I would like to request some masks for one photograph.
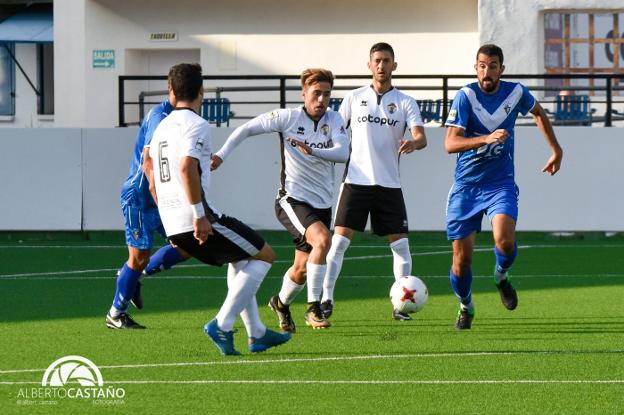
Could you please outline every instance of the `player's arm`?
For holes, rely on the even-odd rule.
[[[407,154],[412,152],[416,150],[421,150],[427,146],[427,141],[425,133],[423,126],[415,126],[410,129],[412,139],[402,139],[400,143],[399,154]]]
[[[267,114],[263,114],[251,120],[235,129],[230,135],[226,141],[218,151],[213,154],[211,162],[211,170],[217,169],[226,159],[236,147],[246,139],[251,136],[277,131],[277,126],[275,120],[279,121],[280,116],[277,110]]]
[[[153,175],[153,168],[152,159],[149,153],[149,147],[145,146],[143,150],[143,161],[142,168],[145,175],[148,181],[149,185],[149,189],[150,193],[157,205],[158,202]]]
[[[498,129],[492,132],[491,134],[468,138],[464,136],[465,131],[464,128],[455,126],[448,126],[447,129],[445,139],[445,148],[448,153],[455,153],[467,151],[481,147],[493,143],[503,143],[509,136],[508,132],[503,129]]]
[[[542,134],[546,139],[552,150],[552,155],[548,160],[542,171],[554,175],[560,168],[562,160],[563,152],[557,140],[550,121],[542,106],[536,101],[530,112],[533,116],[536,123]]]
[[[324,149],[316,148],[312,148],[296,138],[287,137],[287,141],[293,145],[297,146],[302,153],[336,163],[343,163],[347,161],[349,154],[349,144],[346,135],[341,135],[332,139],[333,145],[331,148]]]
[[[213,234],[212,227],[206,215],[201,198],[202,191],[201,186],[199,170],[199,160],[193,157],[183,156],[180,161],[180,174],[182,183],[185,193],[193,211],[193,215],[194,237],[199,241],[200,245],[204,243],[209,236]]]

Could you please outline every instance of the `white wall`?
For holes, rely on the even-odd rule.
[[[0,181],[0,230],[79,230],[82,223],[84,230],[101,230],[122,229],[123,223],[119,205],[120,188],[127,175],[137,128],[124,129],[12,129],[2,134],[0,158],[3,173],[12,179]],[[517,128],[516,155],[516,176],[520,191],[519,230],[542,230],[546,231],[585,230],[624,231],[624,218],[621,214],[624,201],[620,180],[624,173],[621,156],[624,152],[624,143],[617,128],[560,127],[555,130],[564,149],[564,160],[561,172],[552,178],[540,172],[550,153],[545,141],[534,126]],[[280,161],[277,135],[267,135],[247,139],[215,174],[213,191],[210,198],[217,207],[259,229],[282,229],[274,216],[274,200],[279,182]],[[402,179],[411,230],[445,230],[444,212],[447,194],[453,179],[455,157],[444,152],[443,145],[444,128],[426,128],[429,144],[425,150],[408,155],[401,162]],[[219,147],[232,128],[213,129],[215,149]],[[342,167],[336,171],[336,180],[341,179]]]
[[[544,72],[544,35],[543,12],[553,10],[606,10],[624,10],[624,3],[620,0],[479,0],[478,11],[479,44],[495,43],[501,47],[505,55],[506,70],[508,74],[535,74]]]
[[[234,0],[226,2],[205,2],[194,0],[135,0],[128,2],[113,0],[54,0],[56,60],[55,73],[57,84],[55,107],[55,127],[111,127],[117,125],[117,80],[119,75],[135,73],[136,63],[125,59],[132,56],[127,50],[191,49],[200,51],[200,61],[206,74],[297,74],[307,67],[326,67],[338,74],[365,74],[368,51],[373,42],[387,41],[395,47],[400,74],[455,73],[470,69],[473,51],[478,47],[477,18],[477,0],[441,0],[434,2],[395,0],[380,3],[370,0],[340,2],[323,0],[317,2],[272,0],[260,2],[252,0]],[[115,49],[116,58],[115,69],[92,69],[91,54],[94,49]],[[178,40],[174,42],[152,42],[147,39],[150,32],[169,31],[177,32]],[[179,63],[172,58],[166,65]],[[167,72],[159,70],[161,76]]]

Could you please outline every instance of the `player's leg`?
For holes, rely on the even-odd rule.
[[[334,291],[337,279],[340,273],[344,259],[344,255],[349,246],[355,232],[351,228],[340,226],[335,226],[330,248],[326,257],[327,268],[323,283],[323,293],[321,306],[325,316],[329,318],[333,312],[334,296]]]
[[[517,255],[517,247],[515,237],[515,231],[518,214],[518,187],[513,183],[509,183],[484,192],[487,198],[489,205],[487,212],[489,219],[491,220],[495,245],[494,250],[496,261],[494,273],[495,280],[503,305],[509,310],[514,310],[518,304],[518,296],[509,279],[508,272],[514,262]]]
[[[492,220],[493,233],[495,244],[494,250],[496,261],[494,276],[496,280],[496,285],[500,295],[503,305],[509,310],[514,310],[518,304],[518,296],[510,281],[508,272],[514,262],[517,255],[517,244],[515,240],[515,220],[504,214],[496,214]]]
[[[274,259],[274,253],[272,249],[259,234],[243,223],[234,218],[221,216],[212,224],[213,234],[204,244],[200,245],[191,232],[171,236],[171,240],[178,246],[204,263],[215,265],[220,265],[226,263],[236,263],[242,260],[247,260],[247,264],[241,264],[235,275],[230,281],[227,295],[216,317],[204,326],[204,330],[223,354],[228,355],[240,354],[234,349],[233,338],[233,326],[237,317],[245,309],[254,305],[250,302],[255,299],[256,292],[271,266]],[[265,328],[265,335],[259,338],[250,337],[249,349],[253,352],[262,351],[290,340],[290,333],[282,334],[273,332]]]
[[[325,310],[331,309],[333,312],[334,298],[334,289],[343,264],[345,252],[349,246],[355,231],[361,232],[365,230],[373,198],[373,186],[360,186],[347,183],[342,183],[337,205],[334,223],[334,233],[331,241],[331,245],[326,258],[327,268],[323,284],[323,290],[322,305]],[[326,316],[332,315],[326,312]]]
[[[460,303],[460,309],[456,323],[456,328],[460,330],[465,329],[470,329],[472,321],[474,317],[474,304],[472,301],[472,284],[473,276],[471,268],[476,234],[472,233],[467,237],[452,241],[453,253],[453,260],[450,275],[450,281],[453,290]]]
[[[144,276],[150,276],[169,269],[179,263],[184,261],[189,258],[189,255],[179,248],[175,247],[169,244],[163,246],[150,256],[149,261],[144,271]]]
[[[262,322],[259,315],[259,312],[256,298],[254,296],[246,307],[241,311],[240,315],[249,337],[254,337],[259,338],[265,335],[266,331],[266,327]],[[248,260],[243,260],[228,264],[227,281],[228,289],[231,287],[235,279],[236,274],[242,270],[248,263]]]
[[[402,277],[411,275],[412,267],[412,261],[407,234],[408,230],[407,212],[401,188],[388,188],[380,186],[375,186],[375,194],[373,206],[371,212],[371,228],[373,233],[379,236],[387,237],[393,256],[393,273],[395,281]],[[405,321],[413,319],[409,314],[393,309],[392,316],[393,320]]]
[[[286,272],[283,277],[281,289],[278,294],[272,296],[269,302],[269,306],[278,316],[279,325],[282,331],[294,333],[296,330],[296,325],[293,319],[289,306],[295,299],[305,286],[306,280],[306,268],[308,253],[300,250],[295,250],[295,256],[293,264]]]
[[[125,236],[129,254],[127,262],[120,269],[116,283],[116,290],[112,305],[106,317],[106,326],[113,329],[141,329],[145,327],[137,323],[128,315],[127,310],[131,300],[135,294],[136,288],[141,274],[148,262],[152,243],[152,235],[143,219],[143,212],[130,203],[123,203],[122,207],[125,223]]]
[[[480,193],[479,189],[468,187],[459,188],[454,185],[449,194],[447,205],[447,238],[452,241],[453,253],[452,265],[450,271],[450,281],[453,291],[461,304],[455,324],[455,328],[459,330],[470,329],[475,313],[475,308],[472,298],[472,262],[476,233],[480,231],[484,208],[481,204],[479,197]]]
[[[306,271],[308,287],[308,309],[305,314],[306,324],[314,328],[326,328],[331,325],[326,315],[321,308],[321,303],[320,303],[324,280],[327,268],[326,263],[326,258],[330,245],[330,234],[328,228],[323,222],[319,220],[308,226],[305,232],[305,239],[312,248],[308,256],[306,267]],[[330,221],[328,216],[327,221]]]

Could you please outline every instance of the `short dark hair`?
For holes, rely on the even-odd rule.
[[[489,57],[497,56],[499,58],[499,62],[502,66],[504,60],[503,53],[502,49],[498,46],[494,44],[485,44],[480,47],[477,53],[476,57],[478,61],[478,58],[479,54],[483,54]]]
[[[196,99],[203,84],[202,69],[200,65],[196,63],[192,64],[186,63],[182,63],[172,66],[168,75],[168,81],[174,93],[177,101],[192,101]]]
[[[315,83],[324,82],[328,82],[332,88],[333,86],[334,77],[331,71],[321,68],[308,68],[303,71],[301,75],[301,83],[304,88],[311,85]]]
[[[369,53],[369,57],[373,57],[371,56],[376,52],[386,51],[387,52],[391,54],[393,61],[395,57],[394,52],[394,51],[391,45],[387,43],[383,42],[381,42],[374,44],[371,48]]]

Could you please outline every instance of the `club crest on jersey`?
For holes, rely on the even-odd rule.
[[[506,114],[509,114],[511,110],[511,105],[507,102],[506,102],[504,107],[503,108]]]
[[[300,126],[297,129],[297,134],[303,135],[304,133],[305,135],[305,128]]]
[[[195,149],[197,150],[201,150],[203,148],[204,142],[203,138],[198,138],[196,143],[195,145]]]
[[[362,100],[360,104],[360,106],[367,106],[367,102],[366,100]]]
[[[329,128],[328,124],[323,124],[320,128],[321,133],[326,136],[327,136],[329,132]]]
[[[395,103],[390,103],[388,106],[388,111],[392,114],[397,111],[397,107]]]
[[[279,112],[277,111],[272,111],[267,114],[267,119],[270,120],[276,119],[279,118]]]

